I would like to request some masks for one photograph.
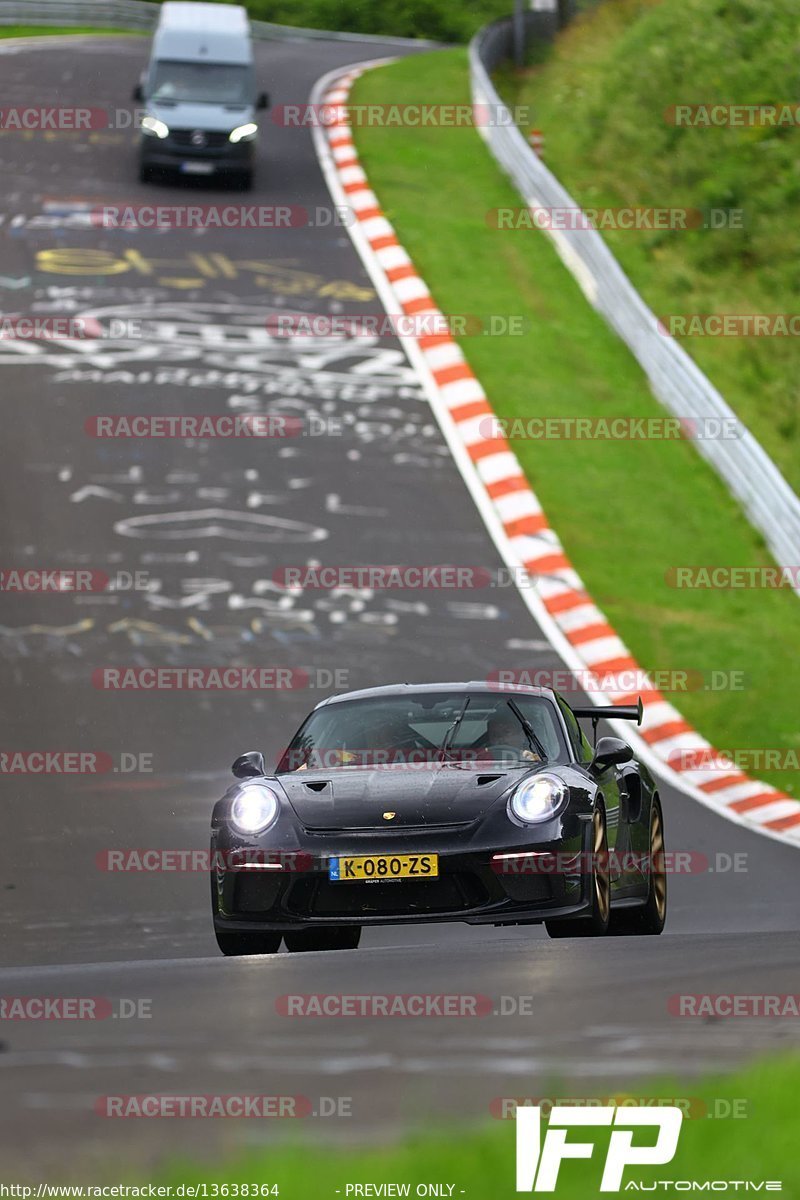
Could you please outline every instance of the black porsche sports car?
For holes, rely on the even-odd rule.
[[[551,689],[475,682],[385,686],[333,696],[314,707],[270,773],[260,752],[245,753],[232,765],[237,781],[215,806],[212,823],[212,909],[217,942],[225,955],[276,953],[283,941],[288,951],[355,948],[365,925],[441,921],[502,925],[544,923],[550,937],[661,933],[667,916],[662,809],[653,777],[622,739],[596,736],[598,720],[604,716],[641,722],[642,706],[572,707]],[[593,721],[594,748],[580,727],[578,717]]]

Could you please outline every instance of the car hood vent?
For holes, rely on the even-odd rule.
[[[308,829],[329,830],[381,828],[389,832],[397,829],[469,824],[478,819],[531,768],[521,768],[481,773],[437,765],[432,767],[355,767],[315,774],[308,772],[280,774],[279,782],[299,818]]]

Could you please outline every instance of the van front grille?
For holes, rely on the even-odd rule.
[[[227,144],[229,140],[228,134],[222,131],[174,130],[170,130],[170,136],[174,144],[200,153],[206,149],[217,149]],[[206,141],[201,145],[193,144],[192,137],[199,132],[203,132]]]

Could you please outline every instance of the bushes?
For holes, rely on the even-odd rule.
[[[510,12],[512,0],[416,0],[244,0],[251,18],[288,25],[358,33],[422,38],[445,42],[466,42],[479,27]],[[229,4],[238,0],[221,0]]]

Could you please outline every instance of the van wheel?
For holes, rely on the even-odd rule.
[[[254,174],[252,170],[248,170],[241,173],[238,181],[240,190],[244,191],[248,191],[252,189],[254,178]]]
[[[151,167],[144,164],[140,164],[138,176],[141,183],[148,183],[152,181],[153,177],[153,171]]]

